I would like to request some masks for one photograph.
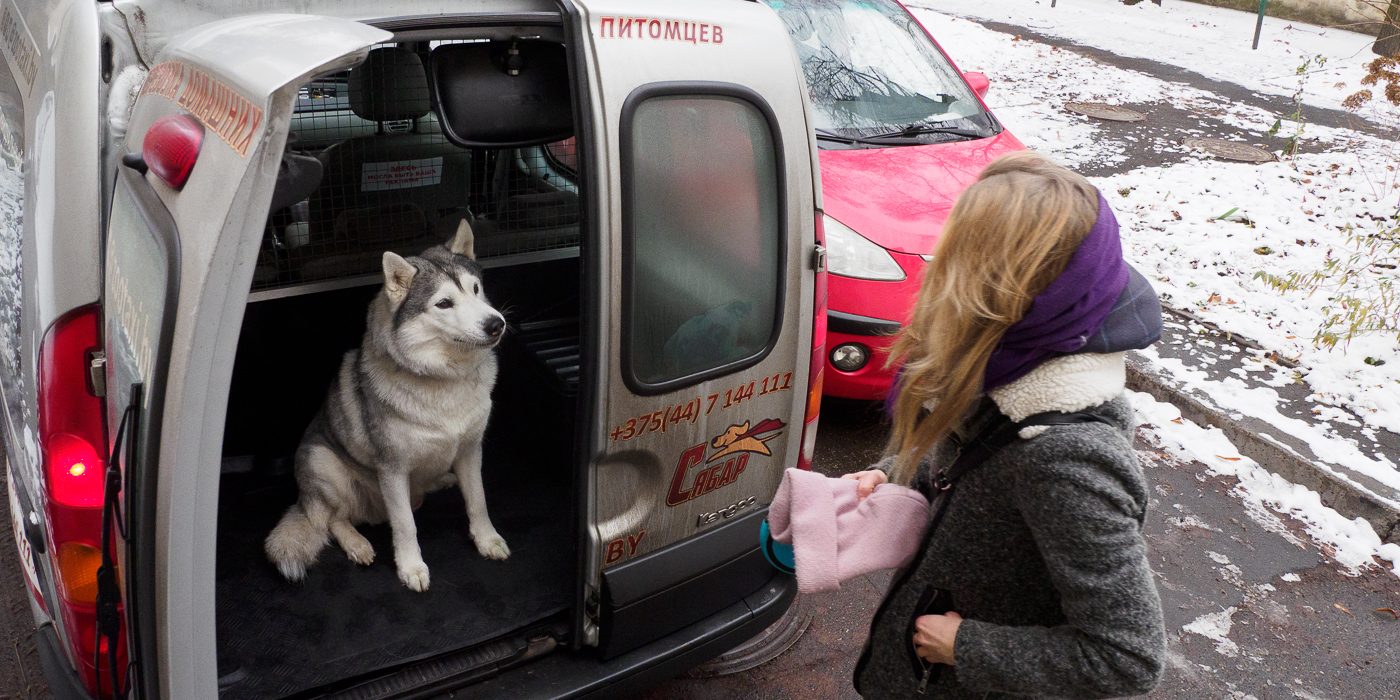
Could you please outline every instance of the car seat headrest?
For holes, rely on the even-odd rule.
[[[421,58],[411,50],[400,47],[382,47],[370,51],[364,63],[350,70],[348,81],[349,102],[352,112],[363,119],[377,122],[407,120],[420,118],[432,111],[426,71]]]

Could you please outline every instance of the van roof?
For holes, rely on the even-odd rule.
[[[157,57],[171,39],[187,31],[212,22],[253,14],[309,14],[363,21],[375,21],[398,18],[427,18],[443,16],[443,3],[439,0],[261,0],[118,0],[113,4],[124,16],[141,59],[148,65],[154,65]],[[551,0],[479,0],[471,5],[475,13],[558,13],[558,6]]]

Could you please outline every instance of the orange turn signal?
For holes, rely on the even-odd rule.
[[[66,542],[59,546],[57,558],[60,578],[65,598],[71,602],[92,604],[96,602],[98,589],[97,574],[102,560],[100,551],[90,545],[74,542]]]

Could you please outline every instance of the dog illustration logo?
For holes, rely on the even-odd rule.
[[[773,456],[767,443],[780,435],[786,425],[779,419],[766,419],[751,428],[749,422],[730,426],[713,440],[695,445],[681,454],[667,494],[666,504],[673,507],[735,482],[746,469],[749,458],[754,454]],[[705,454],[710,447],[716,449],[715,454],[706,459]],[[693,479],[688,478],[695,467],[702,467],[694,472]],[[700,466],[716,462],[713,466]]]
[[[737,452],[753,452],[768,456],[772,454],[766,443],[780,435],[780,431],[785,425],[781,420],[767,418],[751,429],[748,420],[739,425],[732,425],[711,442],[711,446],[721,450],[708,458],[707,462],[711,462]]]

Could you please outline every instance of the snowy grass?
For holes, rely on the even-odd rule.
[[[1331,151],[1261,165],[1233,163],[1201,157],[1168,166],[1145,168],[1094,180],[1117,212],[1128,259],[1150,278],[1167,303],[1191,310],[1229,331],[1239,333],[1301,363],[1319,404],[1348,405],[1373,426],[1400,433],[1400,341],[1392,334],[1359,335],[1346,346],[1316,348],[1312,341],[1333,307],[1325,295],[1279,292],[1254,275],[1261,271],[1275,275],[1320,270],[1328,256],[1348,256],[1347,227],[1376,227],[1397,208],[1396,144],[1353,131],[1308,124],[1304,135],[1327,144]],[[1277,117],[1263,110],[1233,103],[1193,87],[1102,64],[1084,56],[990,30],[970,21],[918,8],[914,12],[963,70],[981,70],[992,79],[987,103],[1012,132],[1028,146],[1073,167],[1091,163],[1117,163],[1124,158],[1119,145],[1102,137],[1097,123],[1063,110],[1065,101],[1139,102],[1168,101],[1262,135]],[[1151,145],[1163,152],[1184,153],[1180,143],[1161,140]],[[1280,131],[1290,133],[1298,125],[1285,122]],[[1096,20],[1101,27],[1118,15]],[[1111,12],[1128,8],[1113,3]]]
[[[1254,275],[1261,271],[1276,275],[1319,269],[1328,257],[1347,254],[1348,228],[1377,226],[1397,209],[1396,144],[1353,131],[1305,124],[1303,133],[1331,150],[1261,165],[1231,163],[1189,154],[1179,142],[1160,139],[1149,145],[1181,162],[1093,179],[1118,214],[1126,257],[1152,281],[1164,300],[1299,362],[1320,419],[1338,418],[1327,405],[1346,405],[1374,427],[1400,433],[1400,344],[1394,335],[1358,335],[1346,347],[1317,347],[1311,342],[1330,309],[1326,296],[1280,292]],[[1328,57],[1327,69],[1306,76],[1304,103],[1334,108],[1358,86],[1370,37],[1267,20],[1260,52],[1252,53],[1237,20],[1247,14],[1190,4],[1124,6],[1113,0],[1061,0],[1057,8],[1027,0],[991,0],[978,4],[920,0],[920,4],[1034,28],[1124,55],[1149,57],[1270,94],[1290,96],[1299,88],[1294,70],[1309,54]],[[1137,104],[1164,101],[1263,136],[1278,116],[1187,85],[1103,64],[1085,56],[985,28],[974,22],[927,10],[913,10],[963,71],[984,71],[992,81],[987,103],[1012,132],[1030,147],[1071,166],[1118,163],[1126,159],[1121,143],[1104,138],[1097,123],[1064,111],[1064,102],[1076,101]],[[1302,546],[1279,516],[1295,519],[1344,570],[1352,573],[1380,562],[1400,576],[1400,546],[1383,543],[1365,520],[1350,520],[1322,504],[1318,494],[1271,474],[1237,452],[1222,432],[1185,422],[1176,408],[1136,393],[1132,400],[1160,448],[1177,458],[1200,461],[1215,473],[1239,479],[1235,492],[1254,521]],[[1319,457],[1398,487],[1400,474],[1384,456],[1366,454],[1326,430],[1280,414],[1277,394],[1238,382],[1214,382],[1187,367],[1158,358],[1158,365],[1230,410],[1252,415],[1308,442]],[[1294,377],[1261,362],[1259,368],[1275,386]],[[1279,133],[1294,134],[1301,125],[1284,120]],[[1215,631],[1212,620],[1201,622],[1201,634]]]
[[[1029,27],[1043,34],[1060,37],[1125,56],[1145,58],[1180,67],[1210,78],[1234,83],[1264,94],[1291,97],[1297,88],[1296,68],[1312,55],[1326,58],[1326,67],[1310,74],[1303,96],[1303,104],[1339,110],[1343,99],[1360,89],[1366,64],[1375,57],[1369,50],[1374,37],[1266,16],[1258,50],[1251,49],[1255,20],[1254,14],[1192,3],[1140,3],[1129,7],[1116,0],[1059,0],[1053,9],[1047,0],[981,0],[969,3],[956,0],[914,0],[915,4],[944,13]],[[1369,118],[1384,122],[1384,115],[1367,114]]]

